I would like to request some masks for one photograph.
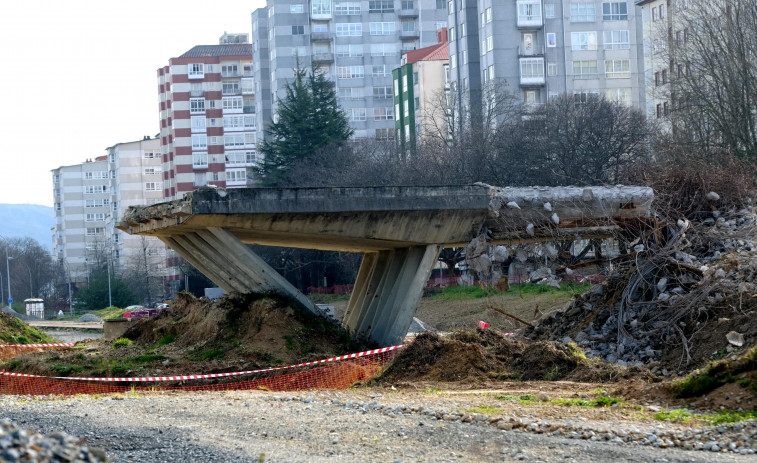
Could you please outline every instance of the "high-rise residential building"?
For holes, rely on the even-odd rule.
[[[403,53],[400,66],[392,71],[396,137],[401,145],[407,147],[415,141],[418,136],[432,132],[436,135],[446,137],[446,110],[449,93],[449,54],[447,38],[447,28],[443,28],[438,31],[438,44]]]
[[[510,2],[491,0],[448,0],[450,48],[450,67],[453,92],[459,93],[458,101],[480,101],[478,89],[506,84],[506,89],[528,105],[543,104],[551,97],[564,93],[574,95],[577,101],[600,96],[642,109],[645,107],[644,64],[640,10],[632,1],[565,0],[517,0]]]
[[[671,3],[667,0],[642,0],[635,3],[640,9],[643,27],[644,56],[646,105],[646,113],[649,118],[661,119],[667,117],[671,109],[670,100],[670,81],[677,68],[677,63],[670,64],[667,50],[673,23],[672,16],[673,10],[667,7]],[[684,38],[688,41],[688,31],[677,30],[675,33],[679,42],[683,42]]]
[[[100,269],[106,266],[120,274],[140,275],[146,279],[144,283],[154,299],[165,297],[169,282],[177,278],[165,268],[167,249],[158,238],[130,235],[114,228],[115,222],[119,221],[130,206],[152,204],[162,201],[162,161],[160,153],[160,139],[145,137],[141,140],[117,144],[107,149],[107,154],[80,164],[60,167],[52,171],[54,192],[55,226],[53,230],[53,242],[54,256],[63,268],[69,282],[79,286],[86,284],[93,269]]]
[[[255,65],[256,90],[266,95],[257,94],[257,127],[262,129],[275,118],[277,99],[284,97],[286,84],[291,81],[298,61],[303,68],[316,67],[335,83],[338,101],[345,111],[357,138],[368,137],[393,138],[395,123],[393,119],[392,70],[400,65],[401,52],[412,50],[436,43],[436,30],[446,26],[447,17],[445,0],[380,0],[372,1],[292,0],[268,0],[266,7],[253,12],[252,39],[256,56]]]
[[[178,57],[169,59],[169,65],[158,69],[161,153],[163,162],[163,196],[168,199],[178,198],[200,186],[211,184],[223,187],[247,187],[251,177],[250,168],[257,163],[256,140],[256,126],[252,60],[252,45],[240,41],[246,40],[247,34],[223,34],[218,45],[198,45]]]

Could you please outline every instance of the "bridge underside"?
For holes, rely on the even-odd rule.
[[[427,280],[442,248],[464,245],[484,233],[491,243],[542,241],[602,237],[608,236],[624,224],[646,220],[652,197],[651,189],[636,187],[552,189],[538,188],[512,189],[477,185],[456,187],[406,187],[224,190],[211,188],[198,189],[179,200],[131,210],[116,227],[129,233],[156,236],[227,292],[277,292],[295,299],[310,310],[319,313],[313,303],[252,251],[248,244],[359,252],[364,256],[342,325],[354,335],[384,346],[401,342],[410,325]]]

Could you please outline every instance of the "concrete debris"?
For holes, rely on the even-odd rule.
[[[727,339],[730,344],[734,346],[740,347],[744,345],[744,337],[742,334],[735,331],[730,331],[726,336]]]
[[[714,201],[718,201],[720,198],[719,194],[713,191],[711,191],[707,193],[706,198],[709,200]]]
[[[507,207],[514,209],[521,209],[517,202],[513,201],[511,201],[507,203]]]
[[[544,209],[551,212],[552,210],[552,206],[550,202],[547,202],[543,204]]]
[[[531,223],[529,223],[526,228],[526,231],[528,235],[532,237],[535,235],[534,230],[534,225]]]
[[[713,358],[713,352],[737,352],[753,345],[757,329],[751,321],[756,314],[752,308],[757,298],[757,238],[753,238],[757,217],[751,211],[741,210],[708,217],[697,223],[679,220],[658,231],[667,237],[662,241],[646,240],[632,247],[636,252],[646,251],[613,265],[606,281],[592,290],[579,296],[563,311],[554,312],[541,319],[535,328],[526,328],[524,335],[535,340],[559,340],[569,336],[590,357],[625,366],[665,365],[670,374],[702,365]],[[551,274],[545,268],[531,273],[531,281],[549,280]]]

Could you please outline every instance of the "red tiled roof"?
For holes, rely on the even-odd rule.
[[[437,33],[439,43],[434,45],[415,50],[412,50],[405,53],[406,57],[406,63],[409,64],[424,60],[441,60],[448,59],[449,55],[447,37],[447,29],[442,27]]]

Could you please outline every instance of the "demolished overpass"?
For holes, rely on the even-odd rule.
[[[442,248],[463,246],[483,234],[491,244],[566,240],[607,237],[624,227],[649,220],[653,193],[650,188],[627,186],[605,187],[558,187],[500,188],[482,184],[464,186],[420,187],[312,188],[273,189],[263,188],[237,189],[201,188],[178,200],[129,210],[116,227],[131,234],[155,236],[172,248],[220,287],[229,292],[257,292],[274,291],[294,298],[312,311],[316,311],[314,304],[245,245],[251,244],[339,251],[362,252],[363,258],[343,323],[353,335],[369,339],[380,345],[393,345],[401,341],[410,325],[426,282]]]

